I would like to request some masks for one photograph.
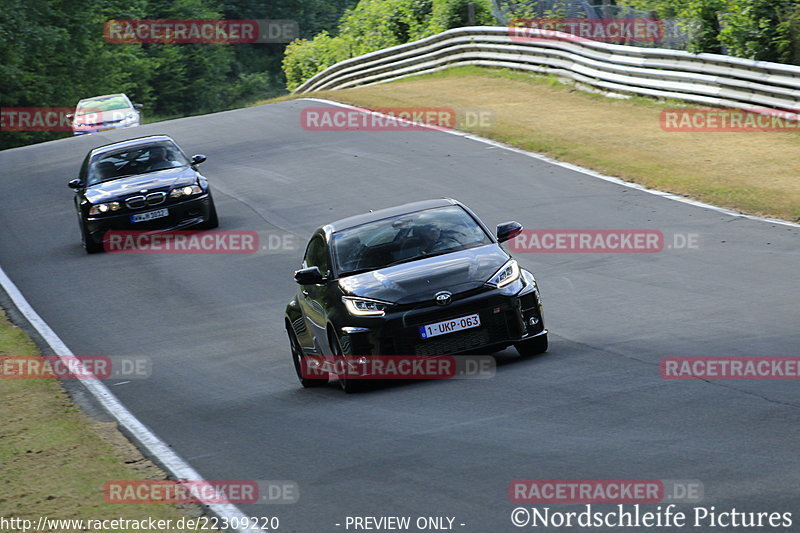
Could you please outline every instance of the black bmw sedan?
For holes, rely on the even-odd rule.
[[[103,146],[91,150],[84,160],[78,177],[67,184],[75,190],[75,203],[83,245],[87,253],[103,251],[103,239],[108,230],[123,230],[160,231],[179,230],[193,226],[210,230],[218,226],[217,214],[207,179],[198,171],[197,166],[207,159],[202,155],[196,155],[189,159],[173,139],[165,135],[157,135],[132,139]]]
[[[386,356],[431,356],[464,353],[491,353],[513,345],[522,356],[545,352],[548,344],[537,283],[531,273],[524,269],[499,245],[522,232],[521,224],[510,222],[499,225],[495,236],[468,207],[452,199],[438,199],[403,205],[337,221],[315,230],[307,246],[301,269],[294,274],[299,290],[286,307],[285,322],[297,374],[304,387],[327,384],[328,373],[309,375],[307,358],[333,361],[353,355]],[[339,382],[347,392],[356,384],[340,375]]]

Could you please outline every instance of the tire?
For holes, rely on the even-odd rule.
[[[545,334],[534,338],[520,342],[515,344],[515,347],[519,354],[524,357],[532,356],[546,352],[548,348],[548,339],[547,334]]]
[[[201,225],[202,229],[209,230],[217,228],[219,225],[218,217],[213,199],[209,193],[210,206],[209,204],[209,216],[207,221]]]
[[[294,366],[299,380],[302,386],[306,388],[325,386],[329,382],[327,377],[317,379],[308,378],[303,376],[302,369],[303,361],[306,357],[303,350],[298,341],[296,335],[291,327],[287,326],[287,332],[290,344]]]
[[[86,230],[83,221],[79,216],[79,226],[81,235],[82,245],[87,254],[92,254],[101,252],[105,251],[102,242],[99,244],[94,242],[89,234]]]
[[[345,393],[353,393],[362,390],[364,385],[363,380],[353,379],[349,379],[341,375],[338,376],[339,384]],[[332,333],[329,336],[329,343],[333,352],[334,359],[338,361],[340,358],[342,361],[342,367],[345,368],[347,363],[344,360],[344,354],[340,343],[337,336]]]

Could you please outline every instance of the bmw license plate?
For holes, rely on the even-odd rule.
[[[473,328],[480,326],[480,319],[478,314],[471,315],[422,326],[419,328],[420,334],[423,339]]]
[[[166,208],[153,211],[131,215],[131,222],[141,222],[166,217],[170,214]]]

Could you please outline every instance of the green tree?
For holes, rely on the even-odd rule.
[[[123,91],[134,101],[145,104],[144,114],[184,115],[227,109],[243,102],[275,95],[285,91],[281,62],[286,43],[262,44],[123,44],[107,42],[103,35],[104,23],[109,20],[168,18],[173,19],[292,19],[300,24],[301,34],[311,36],[326,28],[332,27],[354,0],[180,0],[1,0],[0,9],[0,107],[72,107],[82,98]],[[29,132],[1,131],[0,149],[66,136],[69,132]]]
[[[6,0],[0,4],[0,80],[0,107],[72,107],[83,97],[118,92],[129,92],[132,97],[148,96],[147,84],[151,65],[140,44],[110,44],[103,39],[102,28],[108,12],[121,13],[131,18],[141,16],[146,6],[146,0],[125,1],[121,0],[64,0],[56,3],[44,0]],[[61,132],[28,132],[2,131],[0,135],[0,149],[47,140],[70,134]]]
[[[759,60],[800,64],[800,56],[797,51],[800,46],[800,6],[794,0],[730,0],[725,13],[721,15],[723,26],[719,34],[719,39],[732,55]]]
[[[795,0],[620,0],[621,4],[654,12],[661,18],[675,17],[681,19],[683,27],[689,31],[690,39],[689,50],[693,52],[726,52],[734,56],[769,61],[800,64],[800,4]]]
[[[283,64],[288,89],[293,90],[308,78],[341,60],[426,37],[448,29],[468,25],[468,4],[474,4],[475,25],[491,25],[497,23],[491,13],[491,0],[362,0],[353,8],[348,10],[340,20],[337,34],[321,33],[312,39],[297,40],[288,46]]]

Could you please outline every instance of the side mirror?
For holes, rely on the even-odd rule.
[[[318,267],[314,266],[299,270],[294,272],[294,278],[297,283],[301,285],[306,285],[319,284],[324,282],[324,278]]]
[[[82,182],[80,179],[76,178],[68,182],[68,186],[73,189],[78,189],[82,187]]]
[[[71,121],[75,118],[75,114],[71,113],[65,115],[67,119]]]
[[[206,156],[202,154],[192,155],[191,161],[192,165],[196,165],[202,163],[207,160]]]
[[[133,103],[133,107],[138,110],[143,108],[144,106],[143,104],[137,103]]]
[[[523,226],[515,221],[510,221],[498,225],[496,231],[497,238],[500,243],[504,242],[514,238],[518,235],[523,231]]]

